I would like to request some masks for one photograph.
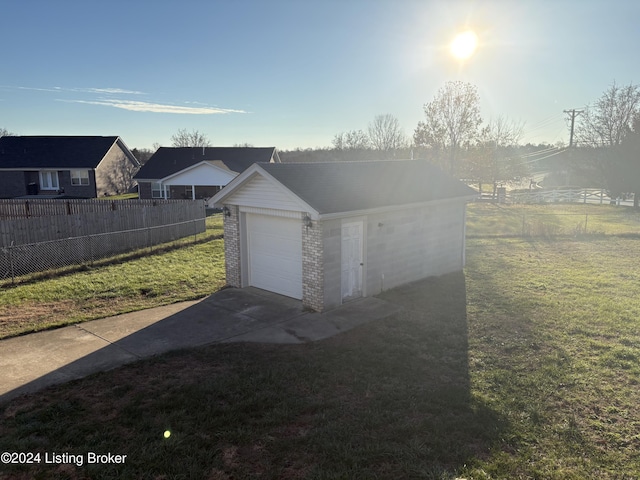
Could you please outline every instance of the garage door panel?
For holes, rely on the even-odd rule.
[[[302,299],[302,240],[300,220],[287,218],[247,213],[246,219],[249,268],[249,284],[253,286],[278,293],[298,299]]]

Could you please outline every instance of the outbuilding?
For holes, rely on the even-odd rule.
[[[223,209],[227,284],[234,287],[252,286],[302,300],[303,305],[317,311],[334,308],[352,299],[377,294],[384,290],[427,277],[461,270],[465,262],[465,217],[466,203],[477,196],[475,191],[423,160],[399,161],[300,163],[255,163],[235,178],[211,199],[211,203]]]

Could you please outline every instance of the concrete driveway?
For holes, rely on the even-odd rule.
[[[322,314],[303,310],[301,301],[250,287],[242,289],[224,289],[200,301],[185,302],[102,319],[0,341],[0,403],[21,394],[37,391],[47,386],[65,382],[151,356],[174,350],[224,342],[299,343],[321,340],[368,322],[388,317],[400,310],[397,305],[372,297],[352,301],[338,308]]]

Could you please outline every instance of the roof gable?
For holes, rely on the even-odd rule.
[[[229,201],[252,171],[271,178],[284,187],[319,214],[328,214],[368,210],[385,207],[422,203],[439,200],[458,198],[470,198],[477,195],[474,190],[423,160],[406,161],[338,162],[272,164],[258,164],[236,178],[233,182],[214,197],[214,201],[218,205]]]
[[[96,168],[107,154],[116,142],[130,158],[134,158],[117,136],[104,137],[100,136],[2,136],[0,140],[0,169],[82,168]]]
[[[252,171],[245,180],[241,181],[239,186],[233,190],[231,194],[227,199],[228,203],[252,207],[294,211],[309,211],[313,210],[310,206],[303,202],[300,198],[268,175],[264,175],[255,168],[251,167],[247,172]]]
[[[234,173],[240,173],[254,163],[259,162],[280,162],[275,147],[263,147],[259,148],[249,147],[161,147],[154,154],[142,167],[134,178],[141,180],[161,180],[201,162],[206,161]]]
[[[202,161],[164,178],[163,183],[167,185],[210,185],[223,186],[229,183],[238,174],[225,169],[221,168],[212,162]]]

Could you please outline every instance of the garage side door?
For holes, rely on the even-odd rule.
[[[249,285],[298,299],[302,299],[302,241],[301,220],[265,215],[246,213]]]

